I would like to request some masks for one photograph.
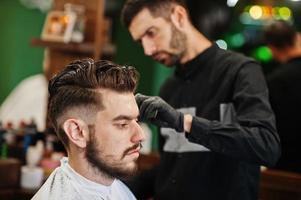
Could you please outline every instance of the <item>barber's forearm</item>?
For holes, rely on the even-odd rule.
[[[185,114],[184,117],[184,130],[186,133],[190,133],[191,129],[192,121],[192,116],[189,114]]]

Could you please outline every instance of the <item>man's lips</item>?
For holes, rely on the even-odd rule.
[[[139,152],[141,148],[140,148],[133,150],[127,153],[129,155],[136,153],[140,153]]]
[[[135,153],[139,153],[140,150],[142,146],[141,143],[137,143],[139,144],[136,144],[133,146],[129,148],[125,151],[125,155],[130,155]]]

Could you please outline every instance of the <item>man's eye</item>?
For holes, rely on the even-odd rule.
[[[128,124],[126,123],[122,123],[120,124],[116,124],[117,127],[121,129],[127,128],[128,126]]]

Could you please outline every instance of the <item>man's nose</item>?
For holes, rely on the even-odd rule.
[[[152,41],[148,39],[142,39],[142,45],[144,50],[144,54],[148,56],[152,56],[156,51],[156,47],[153,41]]]
[[[145,140],[145,136],[146,137],[144,132],[139,123],[135,121],[134,124],[134,134],[132,138],[132,142],[135,143],[140,142]]]

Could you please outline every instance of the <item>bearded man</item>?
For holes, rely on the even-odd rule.
[[[97,200],[101,199],[105,200],[110,199],[127,199],[131,200],[136,199],[130,191],[119,179],[131,176],[137,168],[136,161],[139,156],[139,151],[145,136],[137,120],[139,113],[134,94],[138,79],[138,72],[132,67],[120,66],[108,61],[99,61],[95,62],[90,59],[85,59],[72,62],[61,72],[49,81],[49,117],[55,129],[58,136],[64,145],[68,154],[68,158],[61,159],[61,166],[54,170],[54,171],[33,198],[35,200],[45,199],[54,200],[78,199]]]

